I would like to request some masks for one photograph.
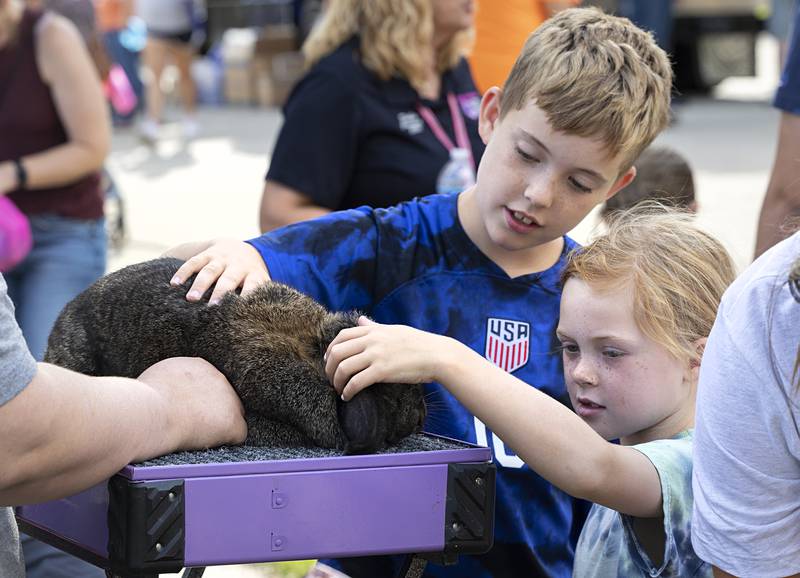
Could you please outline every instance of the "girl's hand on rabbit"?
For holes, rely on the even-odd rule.
[[[348,401],[361,390],[375,383],[387,382],[415,384],[436,381],[440,369],[451,361],[455,342],[450,338],[429,333],[402,325],[384,325],[376,323],[362,316],[358,319],[359,326],[342,330],[329,346],[325,355],[327,377],[344,401]]]
[[[188,259],[177,271],[170,282],[174,286],[182,285],[184,281],[196,273],[198,273],[186,296],[188,301],[199,301],[208,289],[215,285],[208,303],[213,306],[228,292],[242,287],[242,295],[247,294],[261,284],[270,280],[267,268],[259,252],[252,246],[242,241],[231,239],[218,239],[211,242],[183,244],[167,251],[164,255]]]

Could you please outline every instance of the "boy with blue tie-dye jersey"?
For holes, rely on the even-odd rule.
[[[176,285],[198,273],[186,297],[196,301],[215,283],[210,302],[241,286],[243,293],[271,278],[295,286],[335,310],[360,309],[380,322],[405,324],[452,337],[554,399],[566,395],[555,336],[560,296],[559,276],[574,242],[565,236],[589,211],[635,178],[634,160],[668,122],[671,72],[667,57],[650,36],[627,21],[592,9],[571,9],[549,20],[531,35],[502,90],[495,87],[486,92],[480,106],[479,130],[486,146],[474,186],[457,195],[432,195],[387,209],[358,208],[280,229],[248,242],[224,240],[180,247],[169,253],[189,260],[174,275]],[[487,427],[439,384],[427,385],[432,407],[425,430],[491,446],[498,469],[494,549],[482,556],[463,556],[451,567],[430,566],[425,575],[463,577],[516,576],[565,578],[571,574],[574,554],[572,530],[584,521],[571,499],[529,468],[491,427]],[[342,561],[351,576],[389,576],[394,570],[372,566],[374,561]]]
[[[567,388],[577,415],[449,338],[401,326],[381,325],[362,317],[357,327],[342,331],[328,348],[326,372],[345,401],[370,384],[383,381],[415,383],[435,381],[441,384],[518,453],[525,463],[554,485],[575,496],[595,502],[578,541],[573,575],[580,578],[685,577],[712,577],[712,568],[698,557],[691,544],[692,484],[692,452],[695,402],[701,356],[723,293],[735,275],[732,261],[721,244],[692,224],[689,216],[642,209],[618,217],[606,235],[568,257],[557,334],[561,343]]]

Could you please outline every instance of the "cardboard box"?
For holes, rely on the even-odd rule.
[[[298,34],[296,26],[292,24],[277,24],[264,26],[260,29],[255,43],[254,52],[254,57],[269,60],[274,54],[288,52],[296,51],[298,47]]]
[[[247,63],[227,64],[224,69],[223,78],[225,101],[230,104],[249,105],[255,103],[253,65],[249,62]]]
[[[273,107],[279,107],[284,104],[296,82],[302,77],[305,72],[302,53],[295,51],[274,54],[268,61],[261,59],[255,60],[254,69],[256,100],[260,106]]]
[[[270,68],[260,61],[256,61],[253,66],[254,74],[254,94],[256,104],[262,107],[280,106],[275,103],[274,90],[270,72]]]

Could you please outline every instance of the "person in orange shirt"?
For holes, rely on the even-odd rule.
[[[95,6],[99,28],[104,31],[113,30],[119,30],[125,28],[129,19],[132,14],[132,4],[131,0],[95,0]]]
[[[501,5],[487,1],[479,5],[475,19],[475,46],[470,60],[473,76],[478,89],[482,92],[493,86],[501,87],[513,65],[521,47],[531,32],[545,20],[560,10],[581,4],[581,0],[563,0],[557,1],[535,0],[506,0]]]

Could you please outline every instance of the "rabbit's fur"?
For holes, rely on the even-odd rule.
[[[182,262],[176,259],[158,259],[133,265],[103,277],[67,305],[56,322],[49,339],[45,361],[91,375],[137,376],[156,361],[175,356],[196,356],[208,360],[228,378],[243,401],[249,429],[247,444],[256,445],[287,446],[313,445],[342,449],[347,453],[370,453],[419,430],[426,414],[421,386],[378,384],[362,391],[349,402],[342,402],[325,376],[323,354],[340,330],[356,325],[358,313],[332,313],[310,298],[285,285],[270,281],[246,296],[228,293],[218,305],[208,306],[207,295],[201,303],[189,303],[185,298],[186,288],[171,287],[169,281]]]

